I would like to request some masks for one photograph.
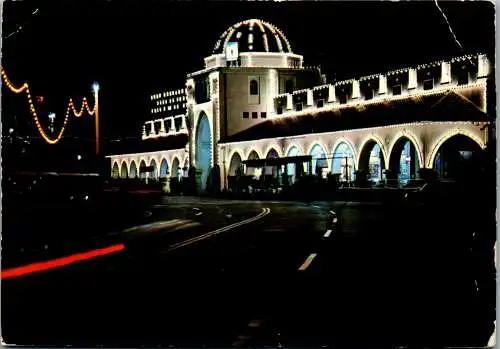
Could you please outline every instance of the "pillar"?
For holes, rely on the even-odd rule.
[[[356,99],[360,97],[360,85],[358,80],[354,80],[352,83],[352,88],[353,90],[352,95],[352,99]]]
[[[307,106],[312,106],[313,104],[313,93],[312,89],[308,89],[307,92]]]
[[[451,82],[451,66],[449,62],[442,62],[441,65],[441,79],[440,83],[442,84],[446,84]]]
[[[331,103],[336,101],[335,88],[335,86],[333,85],[329,85],[328,88],[328,102]]]
[[[379,95],[386,94],[387,92],[387,80],[386,76],[382,75],[380,75],[379,78],[379,92],[378,90]]]
[[[417,88],[417,73],[416,69],[409,69],[408,74],[408,90]]]
[[[286,107],[287,110],[292,110],[293,108],[293,99],[292,94],[289,93],[285,96],[287,96],[287,100]]]

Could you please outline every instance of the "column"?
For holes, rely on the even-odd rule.
[[[151,124],[151,129],[149,133],[151,137],[152,136],[155,136],[156,134],[154,126],[154,123],[153,122],[149,122],[150,126]]]
[[[175,133],[176,132],[174,118],[172,117],[170,117],[166,119],[170,121],[170,127],[169,132]]]
[[[292,94],[288,93],[287,95],[287,99],[286,108],[288,110],[292,110],[293,108],[293,99]]]
[[[379,89],[378,93],[379,95],[386,94],[387,92],[387,80],[386,76],[382,75],[380,75],[379,78]]]
[[[160,134],[162,135],[166,134],[165,125],[165,119],[162,119],[161,121]]]
[[[313,106],[313,93],[312,89],[308,89],[307,92],[307,106]]]
[[[441,65],[441,84],[446,84],[451,82],[451,66],[449,62],[442,62]]]
[[[416,69],[409,69],[408,74],[408,89],[413,89],[417,88],[417,73]]]
[[[354,80],[352,83],[353,92],[352,93],[352,99],[356,99],[360,97],[360,85],[358,80]]]
[[[333,85],[329,85],[328,88],[328,102],[330,103],[332,102],[336,102],[335,86]]]
[[[489,62],[486,55],[482,54],[480,55],[478,55],[478,71],[477,78],[484,78],[488,76],[489,74]]]

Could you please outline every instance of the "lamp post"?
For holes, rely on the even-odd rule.
[[[94,105],[95,113],[95,122],[96,142],[96,154],[99,154],[100,150],[100,140],[99,119],[99,99],[98,101],[99,84],[94,82],[93,89],[95,100],[95,107]]]

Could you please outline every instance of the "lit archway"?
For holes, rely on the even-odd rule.
[[[384,171],[385,167],[385,161],[383,152],[379,143],[373,139],[369,139],[364,145],[362,149],[359,158],[358,170],[362,172],[367,175],[367,179],[376,182],[383,180],[385,177]]]
[[[482,152],[482,148],[477,142],[466,135],[458,134],[449,138],[441,144],[433,160],[433,168],[439,178],[448,179],[455,179],[467,177],[473,177],[475,172],[479,171]]]
[[[328,164],[326,156],[326,152],[324,148],[320,145],[319,144],[315,144],[311,149],[310,154],[312,157],[312,167],[311,171],[313,175],[321,175],[323,170],[323,169],[328,168]]]
[[[147,172],[141,172],[144,171],[140,169],[142,169],[147,166],[146,165],[146,164],[144,160],[141,160],[139,167],[140,177],[142,179],[146,179],[147,177]]]
[[[294,183],[297,177],[298,173],[297,173],[301,166],[295,163],[288,163],[287,166],[287,173],[291,181],[291,183]],[[299,150],[296,146],[292,146],[288,151],[287,155],[285,156],[289,157],[293,157],[301,155]]]
[[[130,178],[136,178],[137,176],[137,166],[135,162],[136,161],[132,161],[130,165]]]
[[[200,115],[196,131],[196,168],[201,170],[201,192],[205,191],[212,161],[212,136],[210,128],[210,124],[208,118],[203,111]]]
[[[352,147],[347,143],[342,140],[339,144],[334,147],[333,155],[332,168],[332,174],[339,174],[339,180],[343,182],[349,182],[354,180],[355,176],[355,160],[354,153]]]
[[[163,158],[160,165],[160,178],[167,178],[169,173],[169,170],[167,160]]]
[[[180,172],[181,171],[179,159],[176,157],[175,157],[172,163],[172,167],[171,176],[172,178],[176,178],[179,179],[180,175],[179,171]]]
[[[239,153],[238,152],[234,152],[231,158],[229,166],[229,176],[236,176],[239,168],[240,170],[242,167],[242,159]]]
[[[155,159],[151,159],[150,164],[149,166],[153,168],[153,170],[150,174],[150,178],[156,180],[158,175],[158,171],[157,166]]]
[[[394,175],[393,179],[397,179],[399,184],[407,184],[410,180],[419,178],[419,171],[421,167],[419,150],[412,140],[411,140],[405,136],[401,136],[394,144],[389,155],[389,168]]]
[[[246,174],[249,175],[256,177],[260,177],[262,170],[263,169],[247,166],[246,169]],[[258,154],[255,150],[252,150],[249,154],[247,159],[250,160],[256,160],[260,159],[260,158]]]
[[[128,170],[127,165],[125,161],[123,161],[121,166],[120,175],[121,178],[128,178]]]
[[[183,177],[188,177],[189,171],[189,161],[187,157],[184,162],[184,165],[182,169],[183,171]]]
[[[119,178],[119,169],[117,161],[116,163],[115,161],[112,167],[111,176],[113,178]]]
[[[275,166],[266,166],[265,173],[267,175],[272,175],[274,179],[275,178],[278,176],[278,168]],[[270,148],[266,156],[266,159],[275,159],[279,158],[279,155],[277,151],[273,148]]]

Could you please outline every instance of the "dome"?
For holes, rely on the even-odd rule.
[[[214,48],[213,54],[224,54],[228,42],[238,42],[238,52],[263,52],[286,53],[292,53],[290,45],[288,41],[282,32],[272,24],[256,19],[250,19],[237,23],[230,27],[221,35]]]

